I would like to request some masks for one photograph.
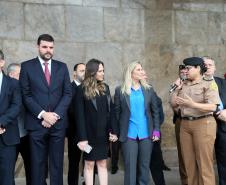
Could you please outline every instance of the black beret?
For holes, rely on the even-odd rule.
[[[202,58],[198,57],[189,57],[191,58],[187,58],[183,60],[183,62],[185,65],[194,66],[199,66],[203,64],[204,62]]]

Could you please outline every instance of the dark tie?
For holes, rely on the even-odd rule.
[[[47,81],[48,85],[50,85],[50,75],[51,77],[50,72],[48,66],[48,62],[44,62],[45,70],[44,68],[45,77]]]

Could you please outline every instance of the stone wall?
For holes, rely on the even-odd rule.
[[[163,99],[166,116],[165,123],[162,128],[163,132],[163,146],[168,147],[175,146],[175,137],[173,131],[174,127],[172,123],[172,112],[168,104],[168,84],[176,79],[177,76],[178,66],[184,58],[191,56],[211,56],[216,60],[217,72],[218,76],[223,77],[223,75],[226,71],[226,66],[225,62],[226,56],[225,36],[226,30],[225,24],[226,18],[226,6],[225,1],[215,0],[189,0],[185,1],[181,0],[180,1],[172,0],[167,1],[165,0],[156,1],[145,8],[145,66],[149,73],[152,82],[159,95]]]
[[[143,59],[145,68],[150,78],[151,82],[159,95],[163,99],[166,116],[165,124],[163,126],[163,141],[162,143],[164,147],[175,147],[174,125],[171,123],[172,113],[168,104],[168,92],[169,84],[176,79],[178,66],[185,57],[209,55],[215,58],[217,62],[218,76],[222,76],[226,70],[225,58],[226,58],[225,46],[226,32],[226,2],[223,0],[158,0],[0,0],[0,46],[5,52],[7,63],[16,62],[21,62],[37,55],[36,44],[36,40],[39,34],[46,33],[53,35],[56,41],[55,52],[54,58],[66,62],[71,72],[75,63],[81,62],[85,62],[91,58],[97,58],[104,61],[106,69],[106,82],[109,83],[113,94],[114,92],[114,87],[120,83],[124,66],[133,60],[138,59]]]

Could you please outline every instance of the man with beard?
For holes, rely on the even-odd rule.
[[[20,82],[24,105],[26,109],[25,127],[28,131],[30,143],[31,155],[31,185],[45,185],[45,166],[47,159],[49,159],[49,163],[50,185],[63,185],[63,167],[64,145],[64,141],[67,124],[67,112],[71,99],[72,94],[69,73],[66,64],[56,60],[53,60],[54,40],[52,36],[48,34],[41,34],[37,41],[37,45],[39,56],[35,58],[22,63],[21,67]]]
[[[175,110],[174,113],[173,118],[173,122],[175,125],[175,132],[177,148],[178,159],[179,167],[179,171],[181,182],[182,185],[187,185],[187,175],[185,169],[184,162],[182,158],[181,150],[180,137],[180,132],[181,118],[180,111],[176,112]],[[182,85],[184,81],[185,81],[187,77],[186,76],[188,71],[187,70],[185,67],[186,66],[182,64],[180,65],[179,66],[179,72],[178,70],[179,78],[172,84],[176,84],[178,86]]]
[[[68,130],[67,128],[68,148],[68,160],[69,164],[68,173],[68,185],[78,185],[79,169],[79,164],[81,156],[81,151],[77,146],[78,140],[77,136],[78,136],[76,127],[76,123],[75,106],[76,102],[75,99],[77,88],[82,82],[84,80],[85,74],[85,64],[83,63],[79,63],[74,66],[74,79],[72,83],[71,82],[72,88],[72,93],[73,97],[68,111],[69,123]]]

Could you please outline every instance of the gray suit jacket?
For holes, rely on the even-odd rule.
[[[119,129],[119,141],[124,142],[127,140],[128,130],[129,126],[130,112],[130,99],[129,95],[125,94],[122,94],[121,89],[121,87],[117,87],[115,90],[114,102],[115,106],[115,116]],[[159,113],[159,109],[157,96],[153,88],[147,89],[145,90],[142,86],[143,95],[144,93],[145,110],[148,122],[148,127],[150,135],[151,137],[153,129],[159,131],[160,124]]]

